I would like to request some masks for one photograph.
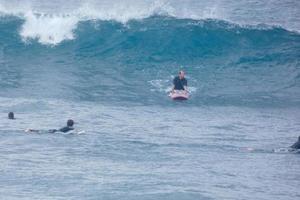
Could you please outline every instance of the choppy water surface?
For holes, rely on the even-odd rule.
[[[187,108],[182,105],[173,105],[173,107],[151,106],[112,107],[86,103],[68,103],[52,101],[48,102],[23,100],[22,102],[3,99],[0,105],[7,105],[2,109],[23,107],[17,121],[5,121],[1,126],[1,195],[13,199],[23,198],[46,199],[121,199],[268,199],[272,198],[287,199],[297,198],[299,194],[297,188],[299,184],[299,155],[294,153],[274,153],[273,149],[289,146],[295,139],[300,127],[299,120],[299,109],[260,109],[229,107],[191,107]],[[56,134],[29,134],[19,131],[28,127],[51,128],[65,124],[62,120],[71,116],[77,121],[76,127],[80,130],[86,130],[85,134],[72,134],[68,135]]]

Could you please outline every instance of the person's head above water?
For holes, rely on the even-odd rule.
[[[182,79],[185,77],[185,73],[182,69],[180,72],[179,70],[179,78]]]
[[[74,121],[71,119],[70,118],[67,122],[67,126],[72,127],[74,125]]]
[[[14,113],[13,112],[9,112],[8,115],[8,119],[16,119],[14,117]]]

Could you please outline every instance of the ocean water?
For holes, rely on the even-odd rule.
[[[287,148],[295,142],[300,134],[300,2],[294,0],[228,1],[176,0],[113,1],[103,0],[68,1],[14,0],[10,1],[0,0],[0,199],[71,199],[186,200],[244,200],[254,199],[266,200],[273,199],[292,200],[300,198],[300,161],[299,152],[288,152]],[[170,100],[168,94],[174,77],[181,69],[185,70],[191,95],[188,101],[179,102]],[[70,134],[24,133],[26,128],[45,130],[59,128],[70,118],[74,120],[76,130]],[[8,120],[6,114],[11,111],[15,112],[16,120]]]

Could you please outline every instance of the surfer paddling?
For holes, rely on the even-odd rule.
[[[185,72],[181,70],[178,75],[173,80],[173,85],[171,93],[168,95],[174,100],[187,100],[189,97],[189,95],[187,87],[187,81],[185,77]]]
[[[74,130],[73,124],[74,126],[74,121],[71,119],[70,118],[67,122],[67,126],[66,126],[62,128],[57,130],[58,129],[51,129],[46,132],[51,133],[61,132],[66,133],[70,131]],[[27,132],[34,132],[38,133],[42,131],[41,130],[29,129],[25,130]]]
[[[181,91],[188,92],[187,87],[187,81],[185,77],[185,72],[181,70],[180,72],[179,70],[179,75],[174,78],[173,81],[173,85],[172,92],[173,94],[176,90]]]

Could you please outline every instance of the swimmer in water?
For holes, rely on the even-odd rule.
[[[13,112],[9,112],[8,115],[8,119],[12,120],[16,119],[14,117],[14,113]]]
[[[62,128],[57,130],[58,129],[51,129],[46,132],[50,133],[61,132],[66,133],[70,131],[74,130],[73,124],[74,126],[74,121],[71,119],[70,118],[67,122],[67,126],[66,126]],[[28,129],[27,128],[26,132],[41,132],[40,130]]]

